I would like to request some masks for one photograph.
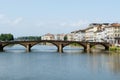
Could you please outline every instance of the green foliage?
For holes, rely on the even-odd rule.
[[[65,42],[66,41],[68,40],[67,35],[64,36],[64,37]]]
[[[18,37],[17,40],[41,40],[41,36],[26,36],[24,37]]]
[[[76,43],[73,43],[69,45],[76,46],[80,46],[80,45]]]
[[[12,34],[0,34],[0,41],[7,41],[14,40],[14,38]]]
[[[96,47],[97,46],[93,46],[92,49],[95,49]]]
[[[80,44],[76,43],[72,43],[72,44],[69,45],[71,46],[82,47]]]
[[[112,46],[114,47],[110,47],[109,50],[112,51],[120,50],[120,47],[118,47]]]

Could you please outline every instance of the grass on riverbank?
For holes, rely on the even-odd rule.
[[[111,51],[120,51],[120,47],[113,46],[108,49]]]
[[[81,45],[76,43],[73,43],[68,46],[77,47],[83,47]]]

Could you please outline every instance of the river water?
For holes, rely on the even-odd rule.
[[[9,47],[5,47],[4,50],[5,50],[4,52],[0,52],[0,80],[120,80],[120,54],[115,52],[113,53],[111,53],[103,51],[95,51],[91,53],[86,53],[80,48],[68,47],[64,48],[64,53],[60,53],[56,52],[57,48],[53,46],[35,46],[33,47],[31,52],[26,52],[24,47],[16,45],[17,46]]]

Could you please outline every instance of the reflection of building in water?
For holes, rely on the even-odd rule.
[[[93,56],[92,57],[92,59],[90,55],[89,57],[88,55],[87,62],[88,62],[87,67],[90,67],[93,73],[94,72],[98,72],[99,70],[103,70],[112,71],[114,73],[120,73],[120,54],[111,54],[113,55],[106,53],[108,54],[103,54],[99,53],[101,54],[98,53],[94,53],[92,54],[93,53],[89,54]]]
[[[113,54],[109,56],[109,60],[107,65],[110,67],[108,67],[112,72],[116,73],[120,73],[120,54],[115,54],[117,53]]]

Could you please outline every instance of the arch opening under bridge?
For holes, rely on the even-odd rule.
[[[63,51],[68,51],[66,50],[75,51],[76,50],[83,51],[86,47],[84,44],[76,42],[73,42],[69,43],[63,46]]]
[[[31,50],[34,51],[34,50],[37,51],[43,51],[48,52],[49,50],[49,52],[53,51],[57,51],[57,47],[54,43],[48,42],[40,42],[36,43],[31,46]]]
[[[20,44],[8,44],[3,47],[3,51],[15,51],[22,52],[20,51],[25,52],[26,51],[26,47],[24,45]]]
[[[98,47],[100,49],[109,50],[109,48],[110,44],[106,44],[98,42],[99,43],[94,43],[90,45],[90,48],[94,48]]]

